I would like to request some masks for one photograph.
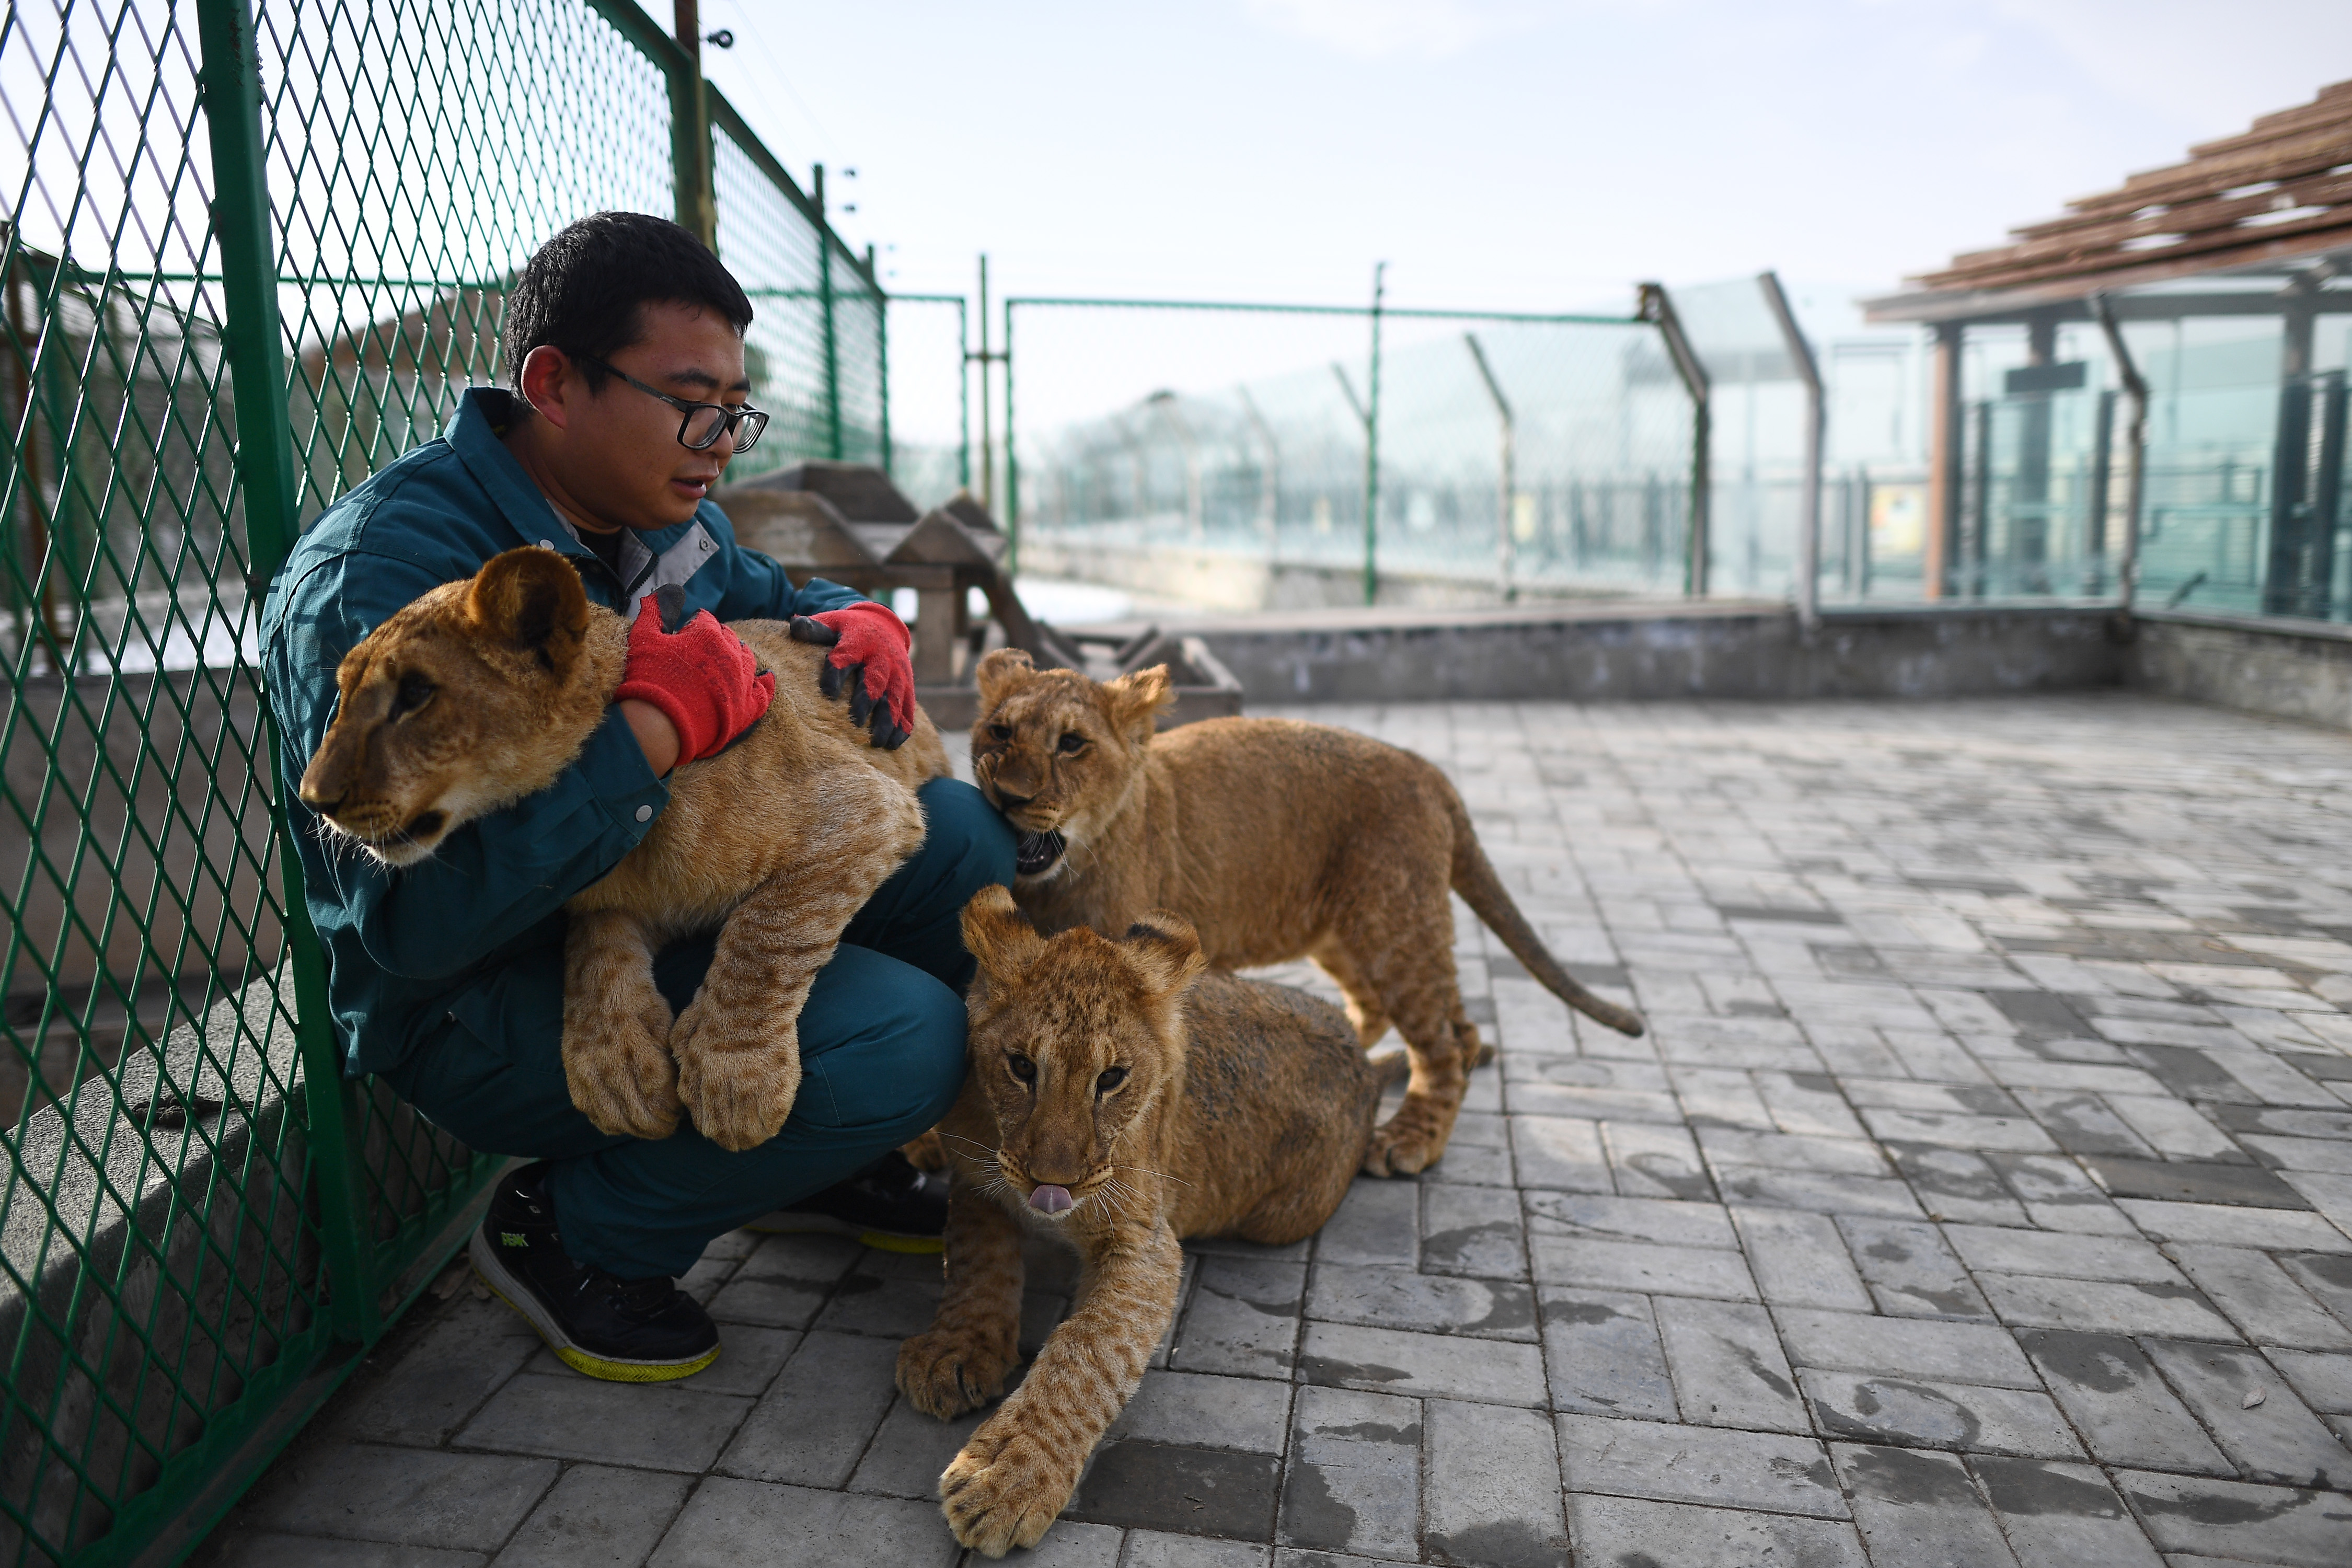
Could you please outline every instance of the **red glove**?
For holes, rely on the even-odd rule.
[[[667,588],[645,598],[630,631],[627,659],[615,700],[635,699],[650,702],[667,717],[679,734],[679,764],[716,755],[755,723],[766,711],[776,689],[774,674],[758,668],[753,652],[705,609],[686,619],[682,591]]]
[[[873,746],[894,750],[910,737],[917,710],[909,651],[911,640],[908,629],[888,608],[871,601],[862,601],[814,616],[793,616],[789,634],[796,640],[831,647],[832,652],[819,677],[824,696],[838,696],[846,678],[851,684],[850,709],[853,722],[869,725]]]

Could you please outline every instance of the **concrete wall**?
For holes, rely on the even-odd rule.
[[[2125,680],[2135,689],[2340,728],[2352,727],[2352,627],[2322,623],[2297,624],[2150,610],[2136,618],[2136,637],[2126,651]]]
[[[1295,562],[1275,563],[1230,552],[1168,545],[1140,548],[1046,536],[1024,538],[1020,552],[1024,574],[1107,584],[1158,598],[1174,598],[1227,613],[1362,608],[1361,564],[1315,564]],[[1491,579],[1418,574],[1383,566],[1375,587],[1377,607],[1472,609],[1493,605],[1497,597]],[[1617,596],[1620,591],[1521,584],[1521,597],[1544,602],[1583,601]]]
[[[1878,609],[1831,612],[1809,641],[1785,605],[1621,601],[1605,606],[1521,606],[1479,611],[1326,611],[1188,626],[1238,679],[1250,703],[1460,700],[1622,700],[1696,698],[1765,700],[1815,697],[1947,697],[2113,686],[2123,679],[2124,658],[2106,610],[2094,605],[1985,609]]]

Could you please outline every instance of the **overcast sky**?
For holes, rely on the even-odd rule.
[[[732,52],[707,51],[708,72],[800,175],[813,161],[859,171],[832,186],[845,236],[889,247],[887,281],[898,290],[969,289],[975,253],[989,251],[998,286],[1021,291],[1352,301],[1385,258],[1394,303],[1538,309],[1623,306],[1635,279],[1706,280],[1778,267],[1789,279],[1882,289],[2150,166],[2352,75],[2352,5],[2343,0],[1189,0],[1183,5],[947,0],[702,0],[703,26],[734,30]]]

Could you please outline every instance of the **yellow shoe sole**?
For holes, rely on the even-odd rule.
[[[859,1230],[842,1222],[832,1221],[821,1216],[786,1216],[780,1212],[751,1221],[743,1227],[762,1235],[804,1234],[845,1236],[870,1248],[900,1254],[919,1256],[937,1255],[943,1251],[943,1240],[939,1237],[920,1237],[872,1230]]]
[[[509,1288],[507,1271],[499,1266],[478,1230],[467,1246],[477,1276],[492,1294],[525,1321],[564,1363],[585,1375],[603,1380],[629,1383],[655,1383],[679,1380],[701,1372],[718,1360],[722,1347],[717,1345],[692,1361],[656,1363],[620,1361],[593,1355],[572,1343],[547,1312],[524,1290]]]

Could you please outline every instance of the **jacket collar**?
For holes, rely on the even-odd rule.
[[[464,392],[443,436],[492,500],[512,532],[515,544],[542,544],[568,554],[594,559],[594,555],[538,488],[503,443],[502,437],[516,416],[514,394],[503,387],[474,386]],[[693,520],[655,531],[630,531],[628,540],[656,558],[698,524]],[[624,562],[634,562],[636,556],[624,545]]]

